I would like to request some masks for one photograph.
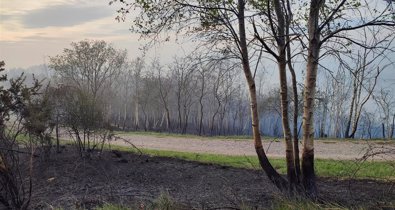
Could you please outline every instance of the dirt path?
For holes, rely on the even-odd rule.
[[[253,145],[252,140],[228,140],[208,138],[195,138],[191,139],[179,137],[161,137],[150,135],[134,135],[128,134],[126,135],[119,135],[119,136],[140,148],[163,150],[177,151],[215,154],[248,156],[256,154]],[[379,160],[395,160],[395,144],[375,143],[364,141],[346,141],[324,140],[319,140],[315,142],[315,158],[327,159],[350,160],[361,158],[369,151],[372,153],[379,153],[384,152],[384,154],[375,155],[374,159]],[[274,141],[264,140],[264,147],[269,157],[285,157],[285,145],[283,141]],[[114,144],[123,145],[130,145],[122,140],[113,141]]]

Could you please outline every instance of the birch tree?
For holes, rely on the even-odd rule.
[[[236,1],[208,1],[162,0],[157,2],[147,1],[135,1],[137,2],[119,1],[123,6],[119,11],[118,20],[126,20],[128,12],[135,9],[140,11],[140,15],[133,20],[132,31],[140,33],[146,38],[156,41],[160,34],[165,34],[166,40],[170,32],[171,33],[175,31],[193,34],[202,41],[213,48],[223,46],[222,51],[232,55],[239,59],[247,84],[249,92],[251,117],[251,121],[255,148],[261,165],[272,182],[281,189],[287,189],[288,184],[284,178],[280,176],[270,163],[263,149],[260,131],[259,130],[259,119],[257,99],[256,86],[253,73],[250,66],[250,60],[246,20],[246,12],[249,8],[253,8],[249,1],[240,0]],[[116,0],[110,2],[113,3],[118,1]]]

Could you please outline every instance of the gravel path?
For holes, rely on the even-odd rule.
[[[195,138],[167,137],[148,135],[129,135],[118,135],[122,138],[140,148],[188,152],[233,155],[247,156],[256,155],[252,140],[230,140],[207,138]],[[375,154],[373,158],[376,160],[388,160],[395,161],[395,144],[391,143],[359,141],[319,140],[315,142],[315,157],[321,159],[352,160],[361,158],[366,154]],[[283,141],[274,141],[264,140],[264,147],[265,151],[269,157],[285,157],[285,145]],[[124,145],[130,145],[122,140],[116,140],[113,144]]]

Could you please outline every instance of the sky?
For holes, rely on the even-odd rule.
[[[117,15],[116,10],[119,9],[119,4],[109,5],[109,0],[0,0],[0,60],[6,61],[6,69],[19,68],[27,68],[34,65],[47,64],[49,56],[54,56],[62,53],[63,49],[69,47],[71,42],[77,42],[85,39],[104,40],[112,44],[119,49],[127,49],[131,59],[143,55],[139,49],[146,43],[142,40],[139,40],[139,35],[131,33],[129,30],[131,22],[119,22],[114,19]],[[180,48],[183,44],[166,43],[151,49],[148,54],[151,58],[157,56],[162,61],[169,62],[177,54],[182,54],[189,46],[184,44],[184,49]],[[395,90],[395,69],[390,69],[383,73],[384,86],[391,86]],[[276,77],[277,72],[272,72],[266,76],[272,77]]]
[[[0,0],[0,60],[6,61],[6,68],[26,68],[33,65],[37,65],[47,63],[49,56],[53,56],[62,53],[63,49],[69,47],[71,42],[77,42],[85,39],[102,40],[113,44],[116,48],[123,49],[127,49],[131,58],[141,56],[141,51],[139,50],[143,45],[145,41],[139,40],[139,35],[129,32],[130,22],[119,22],[115,20],[116,15],[117,5],[110,6],[108,0],[17,0]],[[160,47],[151,50],[155,56],[169,56],[168,51],[177,52],[177,47],[173,45],[166,47],[166,52]]]

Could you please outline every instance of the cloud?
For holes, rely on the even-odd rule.
[[[73,26],[110,16],[114,14],[110,7],[89,6],[91,7],[82,7],[78,5],[54,5],[52,6],[46,7],[30,11],[22,16],[21,19],[22,24],[27,28],[34,28],[57,27],[66,27]]]
[[[10,15],[0,14],[0,22],[6,21],[11,19],[13,17]]]

